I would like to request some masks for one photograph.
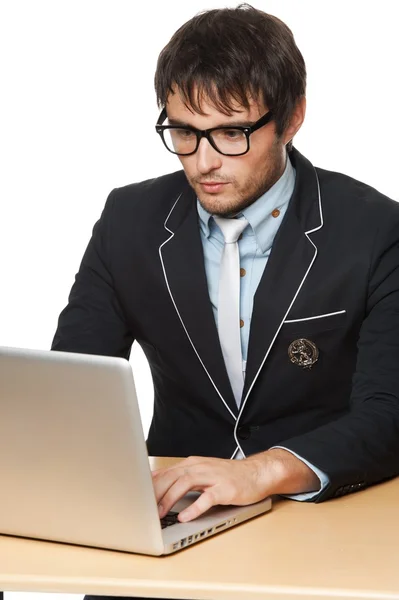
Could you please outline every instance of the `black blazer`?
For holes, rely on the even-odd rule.
[[[230,458],[239,445],[246,456],[278,444],[285,446],[324,471],[330,477],[330,485],[316,497],[317,501],[347,493],[399,474],[399,205],[370,187],[344,175],[316,168],[294,148],[289,156],[296,169],[295,190],[273,246],[271,254],[254,299],[245,383],[241,407],[238,412],[225,368],[208,293],[194,192],[182,171],[113,190],[95,227],[66,307],[61,314],[52,349],[128,357],[135,338],[144,351],[150,364],[155,390],[154,414],[147,442],[149,454],[176,456],[199,455]],[[319,358],[310,370],[292,363],[287,351],[292,341],[302,338],[312,341],[319,351]]]

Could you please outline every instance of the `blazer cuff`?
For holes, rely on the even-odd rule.
[[[294,500],[301,501],[309,501],[313,499],[323,491],[324,491],[329,484],[330,480],[328,476],[324,472],[319,469],[302,457],[295,452],[283,446],[274,446],[269,449],[277,448],[285,450],[289,452],[295,456],[309,467],[316,474],[320,481],[320,486],[319,490],[305,493],[301,493],[288,495],[287,494],[281,495]]]

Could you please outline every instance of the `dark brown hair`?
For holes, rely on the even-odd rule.
[[[281,136],[287,127],[294,108],[298,100],[306,93],[306,69],[303,57],[296,44],[291,30],[279,19],[247,4],[241,4],[236,8],[215,9],[199,13],[179,28],[159,55],[155,76],[155,89],[159,108],[165,106],[169,94],[178,89],[186,105],[202,115],[201,101],[205,95],[219,111],[229,116],[232,112],[232,99],[249,110],[248,96],[261,100],[274,113],[277,136]],[[288,150],[292,150],[292,140],[287,145]]]

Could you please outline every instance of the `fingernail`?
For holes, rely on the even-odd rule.
[[[160,504],[158,506],[158,510],[160,517],[163,511],[163,506],[164,505]]]

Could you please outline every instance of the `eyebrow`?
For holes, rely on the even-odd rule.
[[[221,123],[209,129],[221,127],[249,127],[253,125],[256,121],[233,121],[231,122]],[[189,127],[196,129],[197,128],[190,124],[184,121],[174,118],[169,118],[168,116],[168,121],[170,125],[174,126]]]

